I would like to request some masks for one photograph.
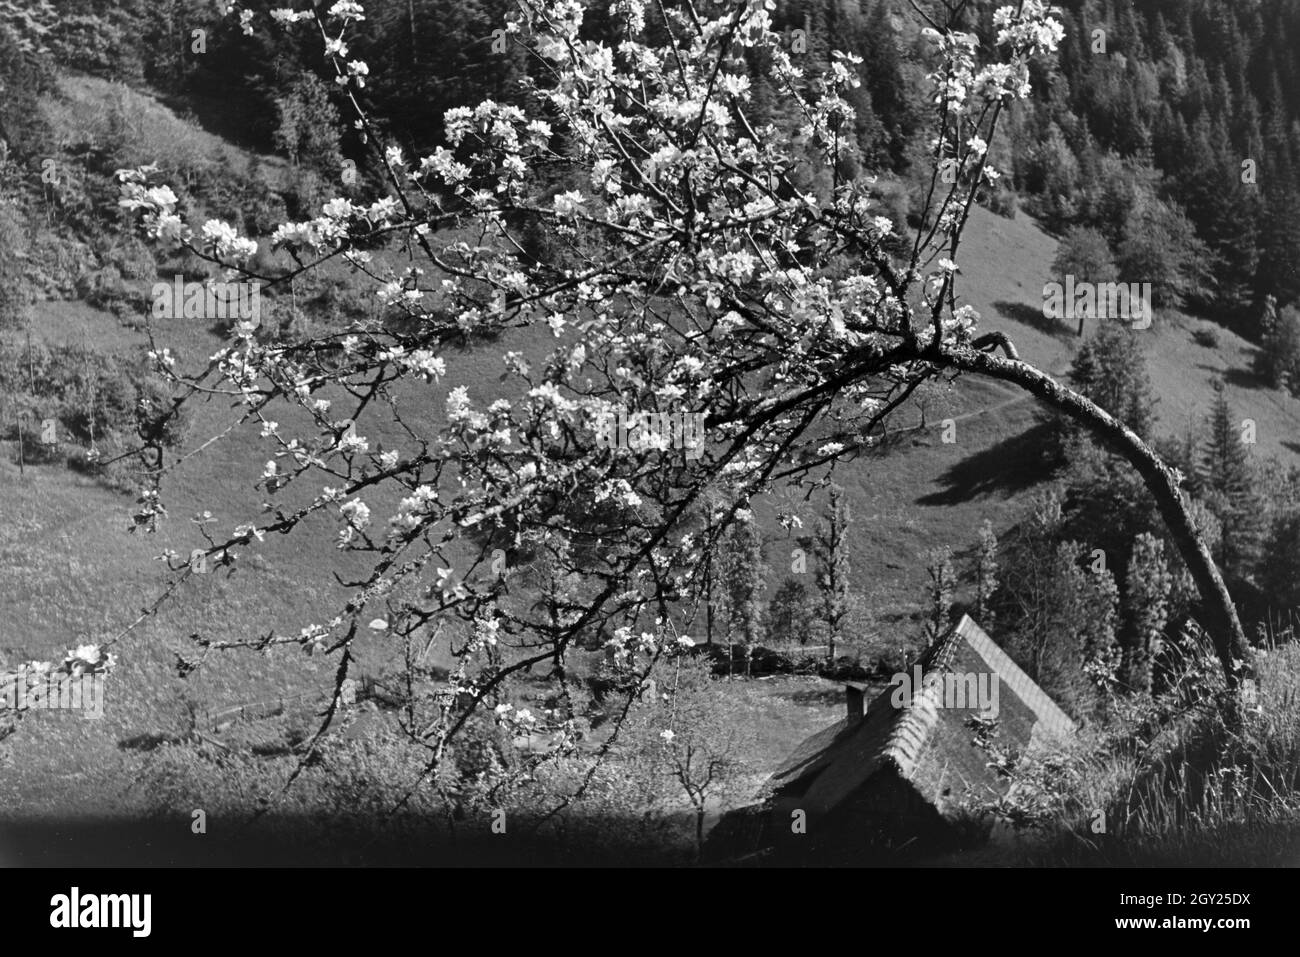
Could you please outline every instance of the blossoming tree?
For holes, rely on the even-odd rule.
[[[384,142],[364,105],[368,65],[349,57],[348,38],[365,20],[360,4],[342,0],[331,7],[272,12],[280,29],[314,29],[387,186],[369,205],[336,197],[311,221],[283,223],[268,239],[294,266],[266,275],[250,267],[258,243],[216,220],[194,228],[179,217],[176,197],[150,168],[121,171],[122,201],[148,234],[273,288],[332,259],[344,259],[403,321],[373,320],[297,343],[261,336],[246,322],[201,372],[182,373],[169,353],[157,360],[189,394],[229,391],[276,449],[262,477],[268,497],[328,477],[329,485],[299,508],[278,508],[211,541],[214,556],[270,533],[290,533],[311,514],[333,513],[341,524],[340,546],[372,554],[371,571],[336,612],[300,631],[204,645],[213,648],[304,644],[340,655],[340,688],[375,607],[400,594],[398,612],[371,626],[408,633],[448,614],[473,628],[422,738],[431,744],[431,770],[474,706],[491,699],[510,674],[551,667],[562,679],[564,651],[582,635],[602,635],[624,662],[649,662],[677,641],[673,634],[699,599],[696,572],[754,497],[782,483],[807,481],[873,445],[884,421],[927,381],[966,372],[1012,382],[1094,430],[1141,472],[1201,592],[1200,618],[1232,683],[1247,669],[1248,648],[1231,600],[1190,516],[1178,476],[1122,422],[1021,359],[1005,335],[978,333],[979,315],[956,297],[961,234],[979,189],[998,178],[987,154],[1003,109],[1029,94],[1030,60],[1054,51],[1063,33],[1042,0],[1005,5],[971,32],[965,1],[915,7],[932,51],[932,176],[914,229],[883,216],[863,179],[845,175],[854,113],[844,95],[858,83],[854,57],[837,53],[825,73],[806,76],[787,36],[773,27],[770,0],[612,1],[617,43],[597,39],[578,0],[524,0],[502,29],[532,57],[522,106],[490,101],[447,112],[445,145],[418,159]],[[441,426],[380,454],[357,423],[396,412],[393,395],[404,386],[444,378],[456,344],[506,339],[531,326],[550,327],[557,345],[544,363],[507,350],[497,399],[477,406],[463,387],[450,392]],[[493,567],[499,548],[547,553],[586,584],[537,615],[507,603],[508,579]],[[607,422],[626,412],[704,413],[707,437],[702,454],[682,455],[664,430],[634,444],[608,442]],[[755,122],[748,77],[765,69],[799,123],[781,130]],[[525,252],[520,223],[541,224],[559,252],[542,258]],[[136,522],[147,529],[163,511],[161,460]],[[559,709],[547,718],[561,748],[575,735],[572,713]],[[289,435],[275,407],[297,405],[313,427]],[[380,244],[410,257],[406,269],[383,268],[368,250]],[[385,488],[399,490],[400,506],[380,519],[372,506]],[[570,188],[546,190],[543,173],[559,171]],[[234,6],[246,32],[260,22]]]

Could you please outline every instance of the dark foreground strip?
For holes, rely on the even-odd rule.
[[[1294,922],[1294,873],[1282,870],[1178,870],[788,869],[771,868],[620,870],[596,877],[587,869],[520,868],[504,875],[459,859],[457,868],[254,868],[234,866],[181,867],[15,868],[0,871],[7,938],[11,945],[43,938],[63,952],[102,942],[114,948],[238,947],[249,953],[319,945],[336,954],[357,947],[419,944],[421,950],[468,953],[544,952],[558,946],[603,949],[628,943],[694,951],[715,938],[733,952],[747,945],[768,952],[777,941],[817,935],[835,947],[841,934],[899,948],[954,935],[971,946],[1011,938],[1109,943],[1119,938],[1178,939],[1196,937],[1246,944],[1254,934],[1274,935]],[[1177,923],[1190,917],[1213,919],[1214,930]]]

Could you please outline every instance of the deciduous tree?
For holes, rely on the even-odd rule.
[[[205,649],[315,645],[340,655],[340,682],[365,635],[367,608],[401,594],[398,633],[448,615],[490,621],[512,651],[499,667],[485,668],[481,640],[461,647],[448,694],[468,706],[487,699],[504,680],[555,658],[555,647],[604,622],[623,627],[645,615],[647,586],[657,615],[692,589],[707,545],[683,524],[710,490],[723,496],[723,524],[734,524],[755,495],[783,481],[849,461],[873,444],[883,422],[923,381],[962,372],[1011,382],[1089,427],[1142,475],[1202,595],[1201,614],[1229,680],[1235,682],[1250,659],[1236,611],[1173,474],[1144,440],[1119,419],[1022,359],[1005,335],[978,333],[978,312],[956,299],[963,230],[978,192],[998,177],[987,151],[1006,105],[1029,94],[1031,63],[1055,50],[1063,31],[1041,0],[999,8],[985,38],[923,11],[932,97],[933,169],[912,225],[883,217],[863,182],[843,175],[856,61],[838,54],[827,69],[807,76],[763,3],[734,0],[704,10],[620,2],[617,46],[587,38],[584,6],[571,0],[524,0],[504,28],[542,64],[522,106],[492,101],[447,112],[445,146],[413,159],[369,118],[359,86],[365,71],[341,50],[361,5],[345,0],[307,17],[325,33],[328,65],[385,175],[390,192],[369,201],[335,198],[314,219],[281,225],[269,240],[296,260],[284,273],[250,276],[274,286],[336,258],[372,278],[399,322],[361,321],[345,332],[291,345],[240,335],[198,369],[171,370],[198,394],[228,393],[276,451],[265,483],[274,500],[255,530],[291,534],[307,517],[332,516],[352,500],[398,501],[365,549],[374,562],[336,611],[304,629],[235,640],[203,639]],[[502,582],[476,574],[482,559],[464,548],[475,527],[503,519],[539,538],[568,530],[557,500],[603,512],[589,531],[603,546],[581,569],[598,587],[563,633],[534,644],[541,622],[498,608]],[[399,396],[445,376],[459,345],[536,327],[557,336],[555,352],[541,364],[507,352],[503,382],[489,398],[462,385],[450,390],[438,423],[380,454],[361,413],[405,423]],[[190,227],[155,170],[122,170],[122,203],[153,237],[234,267],[247,263],[258,246],[221,222]],[[622,410],[703,413],[707,436],[698,447],[629,448],[606,441],[608,416]],[[762,56],[801,126],[787,133],[750,122],[748,74],[732,66],[737,52]],[[509,226],[515,213],[540,218],[569,252],[550,261],[522,258]],[[163,466],[143,498],[136,527],[149,528],[161,514]],[[539,169],[573,170],[572,188],[538,190]],[[400,249],[409,266],[377,261],[365,249],[381,241]],[[320,486],[323,472],[329,487],[290,505],[285,487]],[[435,733],[454,737],[472,709],[459,708]]]

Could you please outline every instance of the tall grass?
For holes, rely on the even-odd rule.
[[[1022,759],[1013,776],[1015,783],[1008,797],[990,809],[1033,840],[991,851],[994,857],[1012,857],[1007,863],[1085,865],[1253,865],[1294,863],[1300,859],[1300,648],[1293,644],[1258,653],[1256,697],[1245,697],[1238,708],[1224,708],[1228,695],[1214,661],[1191,640],[1178,650],[1166,687],[1157,695],[1115,701],[1106,721],[1083,729],[1075,740],[1054,751]]]

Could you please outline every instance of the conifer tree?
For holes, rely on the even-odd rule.
[[[1279,516],[1275,522],[1262,557],[1259,573],[1259,581],[1270,616],[1282,617],[1287,620],[1295,620],[1300,612],[1300,510]]]
[[[1156,403],[1143,352],[1135,335],[1118,323],[1106,321],[1100,324],[1092,338],[1081,347],[1071,366],[1070,380],[1078,390],[1107,411],[1121,419],[1140,437],[1147,438],[1151,435],[1156,418],[1155,407]]]
[[[1243,434],[1243,427],[1228,404],[1222,382],[1216,384],[1214,403],[1206,424],[1206,440],[1202,453],[1201,476],[1206,502],[1222,526],[1222,537],[1215,557],[1225,575],[1240,580],[1246,578],[1256,556],[1262,532],[1262,507],[1254,488],[1253,472]]]

